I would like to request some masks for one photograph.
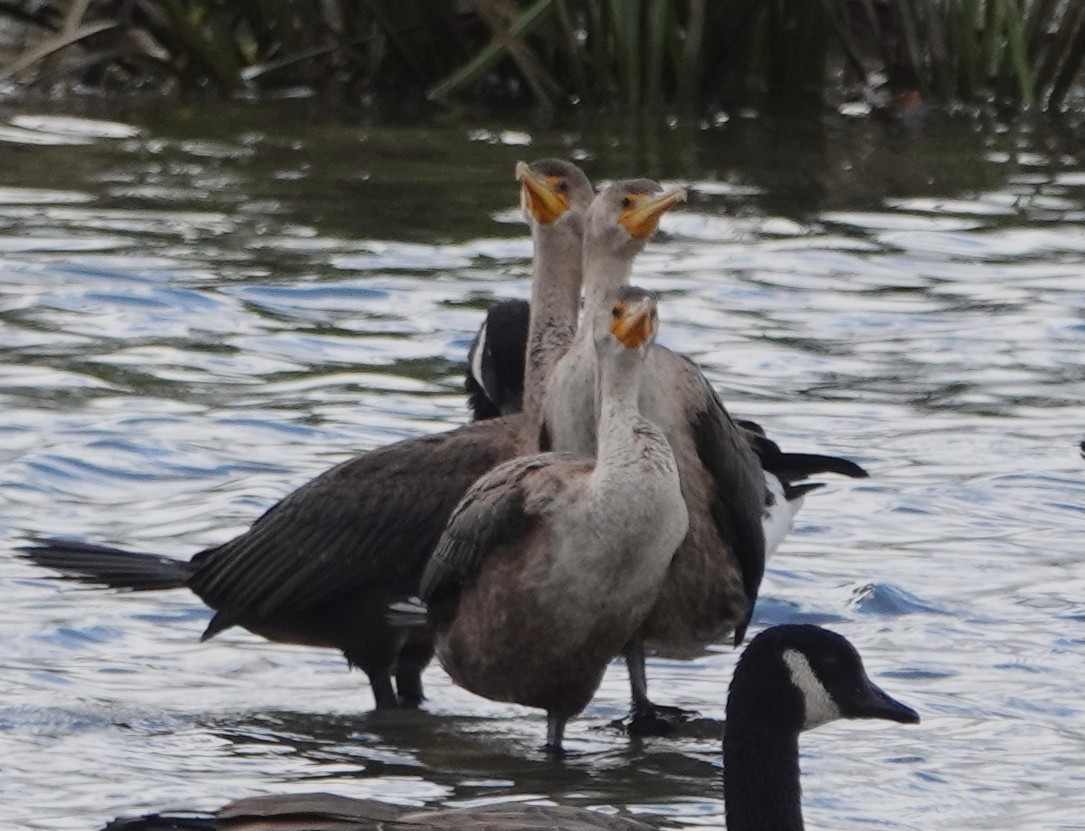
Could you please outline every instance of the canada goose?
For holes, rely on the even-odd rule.
[[[837,719],[875,718],[905,723],[919,723],[916,711],[893,699],[869,680],[856,650],[843,636],[813,625],[784,625],[765,630],[751,641],[735,668],[726,709],[723,780],[727,831],[803,831],[798,743],[799,733]],[[160,815],[114,820],[104,831],[290,831],[388,831],[481,829],[487,831],[644,831],[655,827],[632,819],[577,808],[506,803],[476,808],[422,810],[324,793],[250,797],[228,804],[213,815]]]
[[[536,448],[535,419],[516,415],[461,427],[443,433],[405,440],[362,454],[319,475],[270,508],[245,533],[224,544],[199,552],[188,561],[68,540],[46,540],[23,549],[24,556],[73,580],[135,591],[188,588],[216,612],[201,639],[205,640],[235,625],[274,641],[341,649],[349,664],[367,673],[377,707],[416,705],[424,699],[420,673],[432,656],[433,632],[424,627],[407,630],[391,626],[384,617],[388,603],[416,593],[418,580],[454,506],[476,479],[499,463]],[[527,402],[538,400],[543,377],[572,336],[579,302],[583,215],[594,195],[590,182],[574,164],[548,159],[516,166],[522,203],[534,240],[531,334],[532,354],[527,367]]]

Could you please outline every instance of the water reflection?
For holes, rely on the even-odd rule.
[[[183,556],[233,536],[288,490],[357,451],[461,422],[467,414],[459,389],[463,355],[489,298],[527,295],[529,246],[516,219],[512,170],[517,158],[575,154],[598,181],[638,172],[688,185],[691,205],[670,217],[638,266],[638,282],[661,292],[666,344],[698,359],[736,413],[762,421],[787,446],[851,456],[874,477],[814,493],[768,573],[754,628],[795,619],[826,623],[856,641],[875,677],[923,712],[924,725],[892,736],[847,723],[803,739],[807,821],[815,828],[1076,828],[1083,805],[1085,730],[1080,697],[1085,585],[1079,539],[1085,494],[1079,450],[1085,416],[1085,283],[1082,276],[1085,163],[1073,130],[940,121],[917,133],[856,119],[776,123],[736,116],[710,128],[597,118],[543,130],[512,124],[378,125],[337,121],[313,110],[168,104],[81,117],[41,110],[0,115],[0,329],[0,467],[0,531],[8,548],[29,534],[65,534]],[[571,726],[572,759],[557,766],[538,752],[538,714],[473,698],[430,669],[426,713],[371,715],[365,685],[333,654],[266,644],[240,632],[199,644],[208,613],[187,594],[121,595],[61,587],[2,557],[0,760],[5,785],[0,820],[6,828],[78,829],[120,812],[213,805],[252,792],[316,789],[430,805],[528,796],[663,815],[669,827],[720,826],[719,724],[735,652],[721,645],[690,662],[653,661],[649,671],[662,700],[703,713],[699,730],[677,739],[633,743],[606,727],[627,705],[625,674],[614,667],[589,711]]]

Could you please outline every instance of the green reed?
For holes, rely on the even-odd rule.
[[[451,104],[462,101],[532,102],[546,109],[561,109],[575,102],[618,109],[661,108],[696,111],[739,104],[793,106],[867,92],[874,101],[917,100],[938,104],[979,101],[1005,107],[1062,107],[1085,65],[1085,3],[1080,0],[128,0],[0,0],[0,18],[23,30],[23,50],[0,67],[0,77],[55,84],[71,78],[121,89],[137,86],[255,92],[292,85],[337,89],[356,97],[399,100],[405,96]]]

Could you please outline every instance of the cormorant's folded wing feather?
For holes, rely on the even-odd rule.
[[[762,511],[766,496],[764,472],[743,430],[733,421],[707,380],[700,376],[704,388],[703,407],[697,415],[692,426],[698,456],[715,483],[715,491],[710,505],[712,516],[722,538],[730,544],[740,565],[744,590],[748,603],[746,618],[735,628],[735,645],[741,643],[753,611],[765,567],[765,541],[762,520]]]
[[[419,596],[433,607],[434,601],[445,601],[455,596],[462,587],[470,584],[488,557],[500,547],[512,545],[532,532],[559,492],[576,478],[576,474],[591,471],[591,461],[571,454],[545,453],[516,459],[499,466],[475,484],[456,508],[424,572],[419,589]]]
[[[196,568],[188,583],[210,606],[225,610],[224,619],[214,623],[209,635],[241,619],[260,619],[282,613],[310,609],[339,596],[372,587],[395,597],[413,594],[425,563],[444,528],[452,509],[475,480],[516,453],[519,416],[464,426],[451,431],[403,441],[360,455],[325,472],[280,501],[256,521],[249,532],[227,543],[200,553],[192,560]]]

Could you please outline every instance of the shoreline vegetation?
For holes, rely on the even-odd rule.
[[[1081,101],[1085,59],[1085,4],[1077,0],[0,0],[0,81],[24,89],[92,88],[117,93],[148,91],[167,94],[328,95],[366,104],[529,106],[553,113],[582,105],[620,111],[654,108],[705,114],[737,106],[793,109],[849,100],[891,115],[964,105],[1059,111]]]

